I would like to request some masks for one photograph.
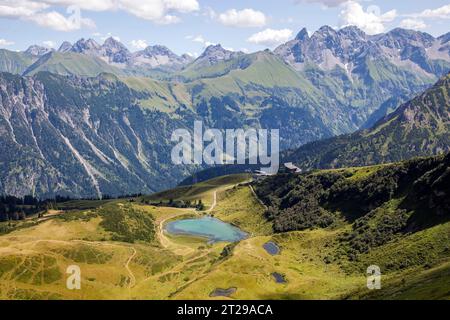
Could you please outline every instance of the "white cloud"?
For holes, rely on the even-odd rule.
[[[427,26],[423,20],[417,19],[412,19],[408,18],[401,21],[400,26],[400,27],[408,29],[417,30],[422,30],[426,28]]]
[[[342,9],[339,16],[340,18],[340,27],[352,25],[356,26],[363,30],[369,34],[374,34],[381,33],[385,31],[385,23],[393,21],[397,16],[396,10],[389,11],[382,14],[377,6],[371,6],[365,11],[361,5],[355,1],[347,1],[342,5]]]
[[[166,5],[168,9],[171,9],[177,11],[186,13],[190,12],[197,11],[199,10],[200,6],[197,0],[165,0]]]
[[[130,43],[132,47],[138,50],[142,50],[146,48],[148,45],[146,41],[147,40],[132,40]]]
[[[194,42],[196,42],[202,44],[205,48],[211,45],[216,45],[216,43],[211,42],[207,40],[201,35],[194,36],[190,35],[189,35],[185,37],[185,38]]]
[[[216,19],[217,15],[217,14],[211,7],[207,7],[203,9],[202,15],[207,17],[211,19],[212,20]]]
[[[38,3],[38,2],[27,0],[0,0],[0,17],[4,17],[14,19],[18,19],[31,21],[41,26],[51,28],[60,31],[71,31],[79,29],[82,27],[94,27],[95,23],[89,19],[81,17],[78,10],[71,8],[67,8],[67,17],[54,10],[47,11],[50,6],[46,0]],[[48,2],[53,2],[59,0],[48,0]]]
[[[56,47],[56,43],[54,41],[48,40],[46,41],[44,41],[42,42],[44,46],[50,48],[54,48]]]
[[[200,55],[196,52],[187,52],[186,54],[191,57],[194,58],[196,58]]]
[[[289,40],[293,36],[293,31],[289,29],[281,29],[277,30],[268,28],[263,31],[254,34],[247,39],[248,42],[260,45],[263,45],[271,47],[280,44]]]
[[[202,35],[198,35],[198,36],[192,38],[192,41],[202,43],[206,42],[206,41],[203,37]]]
[[[59,31],[72,31],[77,30],[83,27],[94,28],[96,24],[90,19],[79,17],[80,18],[70,17],[66,17],[58,12],[54,11],[48,12],[42,12],[36,13],[31,16],[24,18],[27,20],[32,21],[39,25],[39,26],[46,27]]]
[[[326,7],[335,7],[339,5],[348,1],[349,0],[298,0],[295,2],[302,3],[317,3],[322,5]]]
[[[231,9],[227,11],[218,15],[218,21],[224,25],[228,26],[237,27],[261,27],[267,24],[267,18],[263,12],[250,9],[244,9],[239,11],[235,9]]]
[[[92,20],[82,17],[82,11],[116,11],[121,10],[143,19],[162,24],[170,24],[179,22],[180,18],[172,13],[186,13],[199,10],[199,5],[198,0],[148,0],[144,1],[134,0],[42,0],[38,1],[30,0],[0,0],[0,17],[32,21],[39,25],[61,31],[70,31],[79,29],[83,27],[94,27],[95,23]],[[67,13],[65,16],[54,9],[57,7],[67,8]]]
[[[0,39],[0,45],[1,47],[14,45],[14,42],[3,39]]]
[[[165,16],[160,19],[159,19],[155,21],[156,23],[165,25],[170,24],[175,24],[180,22],[181,20],[178,16],[170,15],[165,15]]]
[[[96,32],[92,34],[92,36],[98,38],[102,41],[104,41],[109,38],[111,37],[112,38],[115,40],[120,42],[121,41],[120,37],[114,35],[110,32],[109,32],[105,34],[99,33],[100,32]]]
[[[417,14],[411,14],[410,16],[418,18],[433,18],[446,19],[450,19],[450,3],[449,5],[445,5],[436,9],[427,9]]]
[[[23,16],[28,17],[32,15],[36,12],[46,9],[50,6],[46,5],[48,4],[27,0],[0,0],[0,16],[8,18],[14,18]]]
[[[73,5],[78,7],[82,10],[93,11],[102,11],[123,10],[142,17],[150,17],[152,21],[154,17],[161,18],[169,11],[185,13],[196,11],[200,8],[198,0],[43,0],[39,1],[48,5],[65,6],[71,6]],[[29,2],[33,0],[20,0]]]

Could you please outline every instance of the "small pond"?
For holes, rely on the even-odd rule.
[[[211,292],[209,296],[212,297],[220,297],[218,296],[228,297],[236,292],[237,288],[233,287],[227,289],[217,288]]]
[[[249,235],[236,227],[213,217],[206,216],[201,218],[195,218],[176,220],[166,224],[165,229],[169,234],[176,235],[188,235],[207,238],[208,242],[218,242],[222,241],[231,242],[236,242],[246,238]]]
[[[285,275],[279,274],[281,273],[274,272],[273,274],[272,272],[272,276],[274,277],[276,283],[285,283],[287,282],[284,276]]]
[[[271,241],[264,243],[263,247],[266,251],[267,252],[271,255],[275,255],[279,254],[280,250],[279,246],[275,243]]]

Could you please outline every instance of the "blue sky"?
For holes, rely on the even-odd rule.
[[[206,45],[220,43],[225,47],[235,50],[255,51],[274,47],[278,44],[294,37],[299,30],[305,26],[312,33],[324,24],[337,28],[350,24],[355,25],[372,34],[382,32],[400,26],[428,32],[435,36],[449,32],[450,4],[448,0],[398,0],[394,1],[382,0],[245,0],[56,0],[0,0],[0,47],[12,50],[23,50],[32,44],[58,47],[65,40],[73,42],[81,38],[95,38],[100,44],[107,35],[116,37],[134,52],[146,45],[163,44],[179,54],[188,52],[194,55],[201,54]]]

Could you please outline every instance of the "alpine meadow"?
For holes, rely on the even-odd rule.
[[[190,0],[103,1],[47,0],[0,1],[0,300],[259,300],[267,304],[246,304],[244,314],[268,314],[273,300],[450,300],[450,35],[448,28],[450,6],[439,0],[421,1],[312,1],[232,1],[225,3]],[[188,303],[180,309],[183,314],[196,311]],[[198,308],[206,316],[215,310]]]

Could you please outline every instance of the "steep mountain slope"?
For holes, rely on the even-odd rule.
[[[404,104],[393,113],[381,120],[371,129],[357,132],[351,135],[337,137],[327,140],[310,143],[294,151],[287,156],[287,160],[292,160],[304,169],[319,168],[331,168],[368,165],[402,160],[417,156],[436,154],[449,151],[450,147],[450,74],[441,79],[431,88],[412,100]]]
[[[95,78],[64,77],[42,72],[33,77],[22,77],[4,73],[0,77],[1,106],[0,110],[1,146],[0,162],[2,169],[0,180],[1,193],[20,195],[31,194],[47,197],[57,194],[88,197],[109,194],[114,195],[143,192],[148,193],[171,185],[185,171],[183,167],[169,166],[171,148],[170,135],[173,130],[185,126],[179,119],[157,111],[147,111],[138,105],[139,100],[152,99],[148,93],[133,90],[111,75],[102,74]],[[193,122],[186,116],[185,121]]]
[[[270,52],[259,52],[254,54],[238,57],[231,60],[217,62],[214,66],[214,72],[221,73],[210,77],[205,77],[184,83],[177,83],[157,82],[168,88],[175,97],[169,101],[173,104],[168,108],[159,110],[173,111],[178,108],[192,111],[203,120],[206,126],[222,129],[229,128],[285,128],[280,132],[282,148],[294,145],[300,145],[309,141],[331,136],[336,132],[341,132],[340,123],[351,127],[345,113],[347,109],[341,110],[338,106],[332,105],[328,106],[328,111],[320,104],[327,99],[306,80]],[[154,96],[154,91],[165,90],[160,87],[153,87],[154,81],[146,81],[142,78],[130,78],[125,81],[133,86],[146,90]],[[230,65],[237,66],[242,60],[246,62],[239,67],[230,67]],[[331,119],[326,113],[335,113],[335,118]]]

